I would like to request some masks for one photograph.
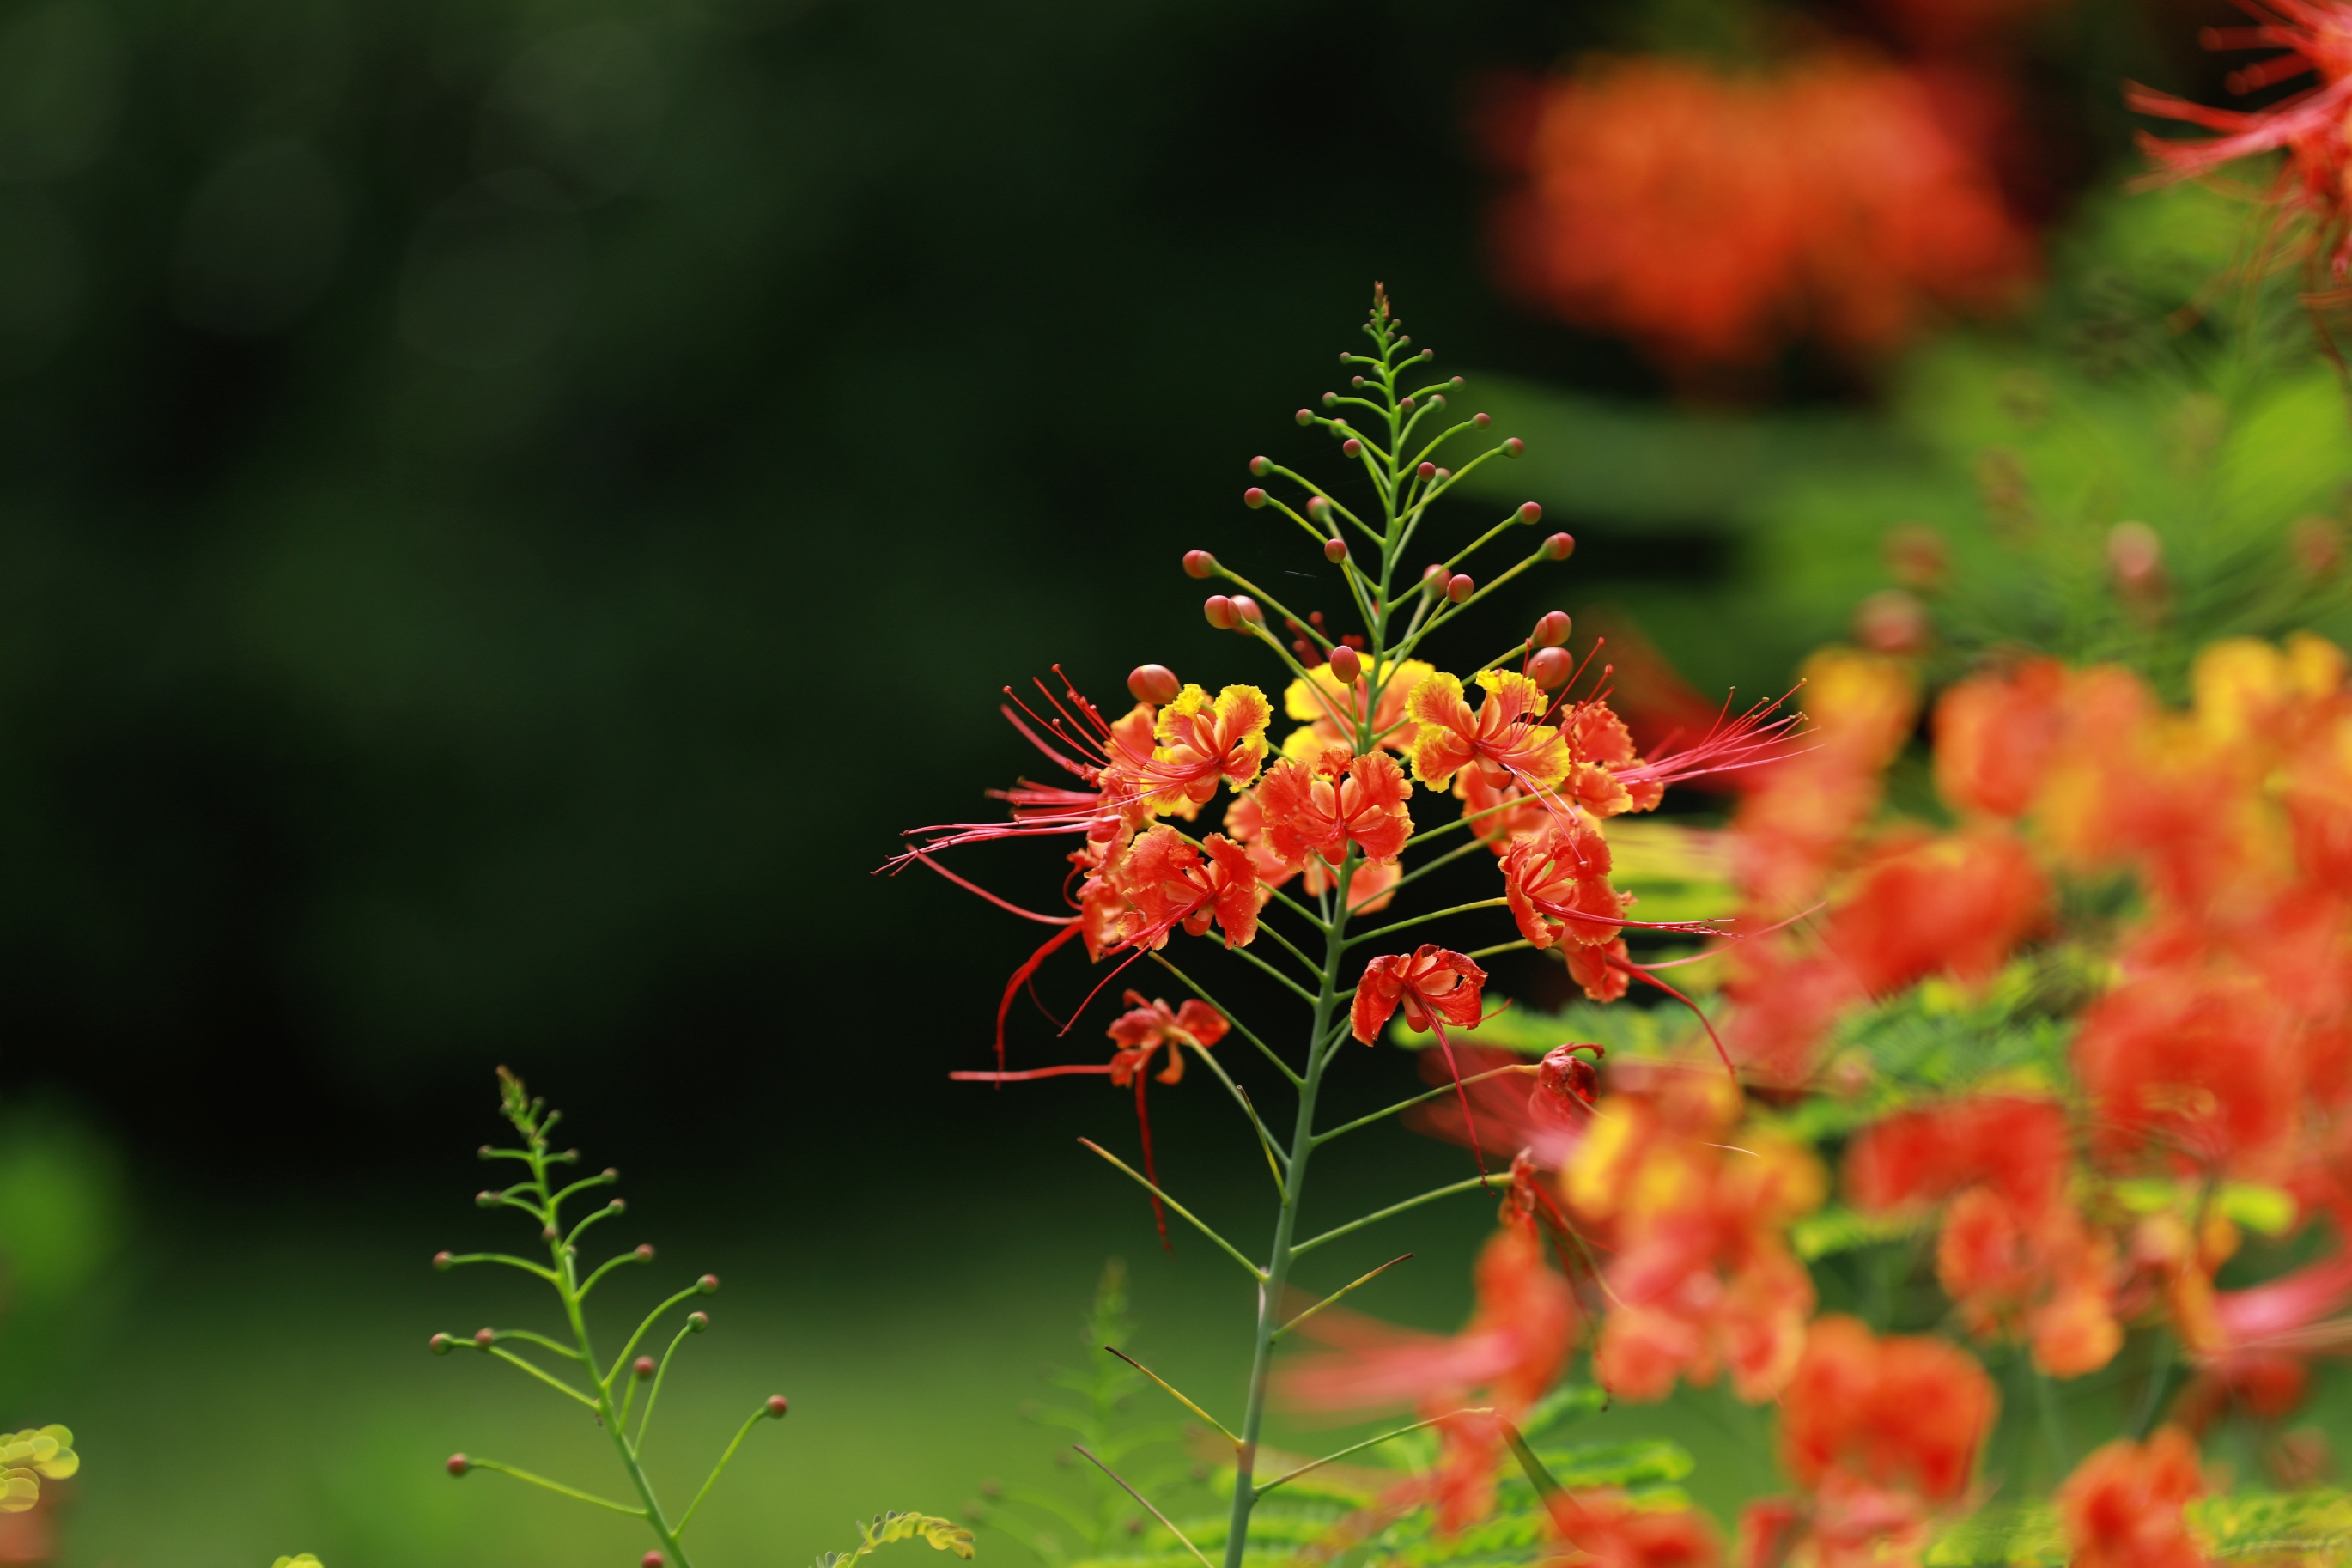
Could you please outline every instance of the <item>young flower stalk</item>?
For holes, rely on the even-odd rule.
[[[436,1356],[465,1348],[502,1361],[589,1410],[610,1439],[636,1501],[616,1501],[496,1460],[457,1453],[446,1464],[454,1478],[478,1469],[493,1471],[646,1522],[660,1544],[642,1558],[642,1568],[692,1568],[683,1540],[691,1521],[753,1426],[763,1419],[782,1419],[790,1407],[783,1394],[771,1394],[751,1411],[684,1509],[676,1514],[663,1505],[642,1461],[649,1428],[671,1360],[688,1338],[709,1328],[708,1314],[689,1312],[657,1358],[638,1352],[657,1323],[689,1299],[716,1292],[720,1281],[709,1273],[666,1299],[645,1317],[609,1363],[601,1359],[591,1338],[584,1308],[596,1286],[618,1268],[653,1262],[656,1249],[646,1244],[611,1258],[582,1276],[580,1241],[591,1226],[626,1210],[618,1197],[602,1204],[566,1228],[562,1212],[566,1202],[619,1180],[613,1168],[556,1186],[562,1168],[578,1164],[579,1151],[552,1152],[548,1137],[562,1116],[529,1096],[521,1080],[503,1067],[499,1069],[502,1113],[524,1142],[520,1149],[481,1146],[482,1160],[520,1162],[528,1175],[504,1189],[478,1194],[479,1207],[517,1209],[537,1223],[549,1257],[546,1264],[503,1253],[436,1254],[432,1264],[440,1270],[478,1263],[499,1264],[538,1278],[552,1288],[562,1307],[562,1326],[555,1336],[530,1330],[481,1328],[470,1335],[435,1333],[428,1346]],[[971,1531],[930,1516],[892,1513],[860,1528],[862,1543],[838,1560],[850,1563],[885,1542],[919,1536],[936,1548],[971,1557]],[[509,1347],[525,1347],[557,1359],[558,1372]]]
[[[1416,1100],[1333,1127],[1318,1123],[1322,1085],[1353,1042],[1371,1045],[1400,1013],[1409,1029],[1435,1035],[1465,1121],[1475,1127],[1450,1033],[1479,1023],[1488,956],[1522,949],[1556,952],[1594,1000],[1612,1000],[1648,973],[1627,955],[1627,928],[1715,933],[1714,923],[1640,922],[1611,883],[1607,818],[1655,807],[1668,783],[1769,760],[1795,720],[1751,709],[1675,754],[1643,758],[1607,700],[1605,667],[1581,697],[1568,616],[1556,612],[1465,675],[1441,670],[1423,651],[1509,581],[1573,552],[1570,535],[1550,533],[1483,583],[1469,572],[1478,552],[1542,518],[1530,501],[1417,574],[1407,563],[1444,499],[1480,467],[1524,449],[1516,437],[1486,447],[1451,470],[1437,460],[1449,443],[1486,431],[1487,415],[1457,417],[1449,405],[1463,378],[1412,384],[1432,352],[1413,349],[1376,284],[1364,351],[1339,356],[1349,384],[1295,420],[1327,432],[1367,481],[1357,503],[1264,456],[1251,460],[1252,476],[1297,487],[1297,505],[1253,485],[1244,503],[1296,525],[1333,568],[1361,631],[1333,637],[1320,613],[1301,615],[1203,550],[1185,554],[1184,571],[1222,587],[1203,605],[1210,624],[1255,641],[1287,674],[1281,707],[1300,726],[1272,746],[1273,700],[1256,685],[1188,685],[1161,665],[1143,664],[1129,679],[1135,707],[1108,718],[1065,679],[1032,701],[1007,690],[1006,719],[1075,783],[1003,789],[1011,818],[918,828],[890,870],[919,862],[1011,912],[1055,929],[1010,979],[999,1006],[996,1068],[951,1075],[983,1083],[1095,1073],[1134,1089],[1140,1119],[1147,1079],[1174,1084],[1188,1054],[1224,1088],[1261,1142],[1279,1191],[1270,1239],[1255,1257],[1210,1227],[1160,1185],[1146,1121],[1140,1173],[1089,1141],[1085,1145],[1140,1184],[1155,1205],[1201,1231],[1253,1279],[1257,1301],[1244,1405],[1231,1426],[1168,1389],[1232,1443],[1235,1473],[1223,1563],[1240,1568],[1256,1502],[1301,1471],[1261,1479],[1255,1466],[1275,1347],[1305,1315],[1285,1300],[1300,1258],[1367,1226],[1451,1195],[1508,1187],[1509,1172],[1478,1173],[1316,1232],[1303,1229],[1307,1175],[1320,1145],[1402,1111]],[[1075,939],[1108,972],[1087,999],[1146,957],[1191,995],[1179,1009],[1129,990],[1108,1059],[1021,1069],[1004,1061],[1005,1013],[1054,952]],[[1003,900],[941,865],[938,852],[986,840],[1075,837],[1066,912],[1045,914]],[[1286,1052],[1225,1006],[1171,942],[1179,931],[1198,938],[1217,931],[1230,954],[1275,980],[1303,1009]],[[1486,850],[1501,883],[1488,898],[1367,925],[1430,870]],[[1230,1034],[1261,1055],[1297,1097],[1288,1127],[1263,1113],[1214,1049]],[[1474,915],[1500,928],[1484,946],[1415,941],[1423,927]],[[1499,1394],[1491,1408],[1449,1411],[1415,1426],[1493,1430],[1520,1412]],[[1414,821],[1415,789],[1459,802],[1458,816],[1433,827]],[[1201,813],[1227,793],[1220,831],[1199,831]]]

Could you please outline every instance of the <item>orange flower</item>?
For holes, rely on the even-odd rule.
[[[2022,816],[2033,802],[2063,731],[2063,702],[2066,681],[2064,668],[2053,659],[2027,660],[2007,672],[1977,676],[1948,688],[1937,703],[1934,720],[1934,768],[1937,785],[1946,800],[1958,809],[2012,818]]]
[[[1276,857],[1294,866],[1314,856],[1334,866],[1341,863],[1352,841],[1369,860],[1393,860],[1402,851],[1413,827],[1405,802],[1412,789],[1394,758],[1378,752],[1356,757],[1342,746],[1328,748],[1311,766],[1286,757],[1276,763],[1255,791],[1268,846]]]
[[[2201,1166],[2259,1175],[2275,1171],[2294,1131],[2298,1085],[2290,1034],[2268,988],[2252,977],[2173,969],[2139,975],[2103,996],[2085,1015],[2073,1051],[2076,1074],[2095,1102],[2097,1142],[2112,1154],[2154,1148]]]
[[[1622,775],[1643,765],[1628,728],[1603,700],[1596,698],[1577,704],[1563,716],[1561,729],[1573,762],[1563,793],[1596,817],[1654,810],[1663,799],[1664,784],[1654,777],[1635,776],[1630,784]]]
[[[2056,1499],[2074,1568],[2203,1568],[2206,1560],[2188,1532],[2182,1508],[2204,1491],[2195,1445],[2177,1426],[2159,1427],[2144,1446],[2126,1439],[2109,1443],[2087,1456],[2061,1489]]]
[[[1722,1559],[1721,1542],[1705,1516],[1691,1509],[1637,1505],[1615,1491],[1593,1491],[1571,1495],[1564,1493],[1549,1500],[1552,1520],[1560,1535],[1582,1555],[1576,1560],[1577,1568],[1714,1568]]]
[[[1486,973],[1468,956],[1432,944],[1423,944],[1411,955],[1389,955],[1370,960],[1362,973],[1351,1007],[1353,1037],[1367,1045],[1375,1044],[1381,1028],[1402,1007],[1407,1026],[1423,1034],[1437,1026],[1443,1037],[1441,1020],[1466,1029],[1476,1025]]]
[[[1856,1319],[1830,1314],[1811,1324],[1796,1373],[1782,1398],[1781,1449],[1784,1465],[1797,1483],[1813,1494],[1810,1524],[1814,1554],[1824,1568],[1845,1568],[1885,1558],[1906,1559],[1923,1544],[1930,1510],[1962,1494],[1998,1411],[1998,1396],[1990,1377],[1967,1352],[1938,1338],[1874,1335]]]
[[[1513,783],[1498,786],[1488,783],[1479,768],[1462,768],[1454,776],[1452,794],[1463,803],[1463,815],[1472,832],[1498,856],[1505,852],[1516,837],[1540,829],[1551,817],[1546,806]]]
[[[1602,1004],[1621,1000],[1628,992],[1632,966],[1627,943],[1621,938],[1601,944],[1567,946],[1561,949],[1570,974],[1591,1000]]]
[[[1893,847],[1879,857],[1831,916],[1825,945],[1849,966],[1861,991],[1874,996],[1889,994],[1932,973],[1948,973],[1963,980],[1980,981],[1992,975],[2021,940],[2046,922],[2050,894],[2022,843],[2006,832],[1990,829]]]
[[[1479,672],[1475,679],[1486,695],[1475,713],[1467,702],[1460,679],[1442,672],[1429,675],[1407,698],[1407,713],[1420,724],[1411,752],[1414,777],[1433,788],[1445,788],[1458,770],[1475,765],[1489,784],[1556,788],[1571,768],[1569,748],[1557,728],[1537,722],[1549,707],[1549,697],[1532,678],[1515,672],[1491,669]]]
[[[1555,818],[1541,832],[1520,837],[1504,853],[1501,862],[1509,908],[1524,937],[1535,947],[1602,945],[1619,937],[1625,901],[1610,884],[1611,849],[1600,830],[1572,820]]]
[[[2315,85],[2265,109],[2250,112],[2213,109],[2129,83],[2126,101],[2137,112],[2189,122],[2223,134],[2209,140],[2163,141],[2143,132],[2139,143],[2172,180],[2201,176],[2236,160],[2281,148],[2288,154],[2273,195],[2283,209],[2300,207],[2315,220],[2319,243],[2329,249],[2328,268],[2339,280],[2352,268],[2352,132],[2346,126],[2347,106],[2352,106],[2352,5],[2338,0],[2238,0],[2258,26],[2206,31],[2206,47],[2226,50],[2277,48],[2285,51],[2231,74],[2230,88],[2241,93],[2315,72]]]
[[[1132,775],[1156,812],[1190,816],[1213,797],[1221,780],[1240,790],[1255,780],[1267,752],[1265,731],[1272,711],[1265,694],[1253,685],[1227,685],[1213,701],[1202,687],[1188,684],[1159,713],[1152,731],[1158,743],[1149,759],[1131,763]]]
[[[1113,1084],[1127,1087],[1139,1073],[1148,1071],[1155,1053],[1164,1047],[1167,1052],[1166,1067],[1155,1076],[1158,1082],[1171,1085],[1181,1081],[1184,1069],[1183,1045],[1212,1047],[1228,1032],[1229,1023],[1220,1013],[1201,1001],[1189,999],[1173,1011],[1163,999],[1146,1000],[1139,993],[1129,989],[1123,997],[1130,1008],[1112,1023],[1107,1033],[1120,1047],[1109,1069]]]
[[[1247,849],[1218,834],[1210,834],[1197,848],[1172,828],[1161,825],[1142,835],[1107,875],[1106,880],[1129,904],[1119,928],[1121,945],[1155,950],[1164,945],[1171,931],[1180,925],[1192,935],[1205,935],[1213,921],[1223,928],[1228,947],[1247,947],[1256,935],[1258,910],[1272,894],[1259,880]]]
[[[1664,1398],[1679,1378],[1707,1385],[1727,1366],[1736,1394],[1752,1404],[1776,1396],[1793,1372],[1813,1300],[1811,1279],[1785,1244],[1788,1226],[1821,1203],[1824,1184],[1818,1162],[1801,1144],[1751,1129],[1731,1137],[1742,1103],[1738,1087],[1716,1072],[1669,1072],[1645,1092],[1612,1094],[1601,1100],[1560,1180],[1569,1213],[1597,1230],[1613,1253],[1602,1272],[1612,1301],[1595,1353],[1596,1374],[1620,1397],[1640,1402]]]
[[[1601,60],[1538,90],[1524,137],[1505,153],[1525,167],[1526,184],[1496,216],[1505,281],[1571,321],[1627,335],[1673,367],[1761,364],[1790,340],[1810,336],[1853,355],[1872,356],[1900,344],[1948,307],[1997,310],[2013,303],[2035,266],[2031,231],[2008,211],[1992,171],[1943,114],[1927,85],[1909,71],[1857,58],[1826,55],[1769,73],[1724,73],[1664,58]]]

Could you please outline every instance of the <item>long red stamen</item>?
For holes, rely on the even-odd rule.
[[[1457,1094],[1457,1100],[1464,1117],[1468,1143],[1482,1178],[1489,1174],[1484,1163],[1480,1144],[1480,1136],[1455,1058],[1444,1028],[1433,1012],[1428,1012],[1429,1021],[1435,1034]]]
[[[1604,952],[1603,960],[1606,964],[1662,991],[1689,1008],[1701,1023],[1728,1075],[1738,1083],[1738,1073],[1726,1048],[1703,1009],[1694,1001],[1672,984],[1658,978],[1644,967]]]
[[[1005,1028],[1010,1008],[1019,991],[1033,979],[1038,969],[1050,955],[1081,931],[1082,920],[1073,917],[1066,923],[1066,928],[1050,938],[1013,972],[1005,987],[996,1014],[994,1048],[1000,1074],[1006,1062]]]

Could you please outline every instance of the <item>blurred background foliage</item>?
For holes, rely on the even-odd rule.
[[[2011,638],[2160,665],[2180,633],[2332,613],[2322,558],[2350,473],[2333,374],[2287,319],[2187,318],[2250,221],[2202,195],[2133,199],[2121,77],[2215,99],[2221,69],[2192,45],[2222,0],[2078,0],[2023,7],[1999,64],[2018,110],[1998,160],[2003,196],[2051,247],[2026,309],[1866,361],[1794,338],[1732,378],[1696,379],[1496,280],[1497,128],[1547,76],[1599,52],[1737,61],[1832,34],[1901,56],[1903,5],[1356,0],[742,0],[385,5],[346,0],[34,0],[0,8],[0,995],[6,999],[0,1404],[82,1434],[68,1560],[484,1562],[552,1539],[565,1560],[618,1549],[603,1523],[439,1476],[448,1447],[560,1441],[420,1348],[476,1311],[421,1261],[457,1236],[499,1059],[570,1107],[596,1154],[650,1174],[639,1212],[744,1283],[741,1349],[678,1400],[686,1419],[731,1407],[737,1373],[793,1391],[777,1469],[712,1531],[744,1554],[814,1552],[854,1510],[947,1507],[993,1469],[1034,1360],[1057,1355],[1106,1252],[1147,1246],[1135,1207],[1064,1156],[1083,1084],[982,1096],[943,1080],[984,1048],[997,987],[1029,940],[944,886],[868,876],[906,825],[961,815],[1026,764],[994,694],[1057,661],[1098,696],[1147,658],[1203,680],[1266,678],[1201,623],[1178,554],[1205,545],[1269,577],[1303,563],[1237,501],[1252,451],[1320,460],[1286,413],[1318,393],[1378,276],[1423,342],[1531,447],[1486,499],[1538,500],[1581,540],[1575,561],[1501,608],[1640,628],[1701,692],[1780,690],[1801,655],[1889,588],[1912,594],[1948,668]],[[1715,1508],[1768,1483],[1749,1413],[1700,1400],[1638,1416],[1698,1455],[1693,1492]],[[1231,1348],[1190,1328],[1215,1287],[1155,1254],[1134,1264],[1143,1341],[1213,1387]],[[1163,1149],[1209,1208],[1254,1197],[1247,1148],[1198,1097],[1165,1096]],[[1384,1234],[1429,1262],[1382,1310],[1436,1325],[1458,1316],[1475,1215]],[[2159,537],[2168,640],[2112,591],[2111,530],[2132,519]],[[1453,1154],[1393,1145],[1333,1177],[1404,1191]],[[2244,587],[2300,546],[2311,593],[2284,606]],[[1951,567],[1915,581],[1889,531],[1929,524]]]

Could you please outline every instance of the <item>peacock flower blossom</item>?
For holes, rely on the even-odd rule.
[[[2243,93],[2309,74],[2318,79],[2311,87],[2265,109],[2251,111],[2214,109],[2133,84],[2126,86],[2126,104],[2137,112],[2189,123],[2221,134],[2209,139],[2168,141],[2142,132],[2139,144],[2161,167],[2160,180],[2197,178],[2245,157],[2284,149],[2287,157],[2273,186],[2273,199],[2283,211],[2300,208],[2314,220],[2329,270],[2339,282],[2352,270],[2352,129],[2347,128],[2347,109],[2352,109],[2352,6],[2342,0],[2235,0],[2256,26],[2206,29],[2202,41],[2210,49],[2284,51],[2231,74],[2231,90]]]
[[[1727,1368],[1735,1394],[1751,1404],[1774,1398],[1793,1374],[1814,1299],[1810,1277],[1786,1246],[1788,1226],[1820,1205],[1826,1184],[1818,1161],[1800,1144],[1773,1133],[1744,1130],[1737,1149],[1730,1135],[1742,1109],[1738,1089],[1717,1073],[1695,1071],[1664,1073],[1652,1089],[1602,1098],[1560,1179],[1568,1213],[1612,1251],[1601,1274],[1612,1301],[1595,1352],[1596,1373],[1617,1396],[1642,1403],[1666,1397],[1679,1378],[1706,1386]]]
[[[1355,1039],[1369,1046],[1377,1042],[1381,1028],[1402,1009],[1406,1026],[1419,1034],[1450,1024],[1460,1028],[1473,1028],[1479,1020],[1486,972],[1469,956],[1433,944],[1423,944],[1410,955],[1389,955],[1371,959],[1363,970],[1351,1006],[1351,1026]]]
[[[2207,1560],[2189,1532],[2183,1507],[2204,1493],[2196,1444],[2176,1426],[2158,1429],[2144,1445],[2120,1438],[2086,1457],[2058,1491],[2056,1501],[2074,1568],[2205,1568]]]
[[[1558,1533],[1580,1554],[1574,1560],[1579,1568],[1716,1568],[1722,1559],[1722,1544],[1705,1515],[1689,1507],[1664,1507],[1636,1502],[1615,1491],[1590,1491],[1552,1499],[1551,1518]]]
[[[1634,772],[1643,766],[1627,727],[1602,699],[1594,698],[1576,704],[1562,715],[1561,730],[1574,762],[1561,793],[1596,818],[1654,810],[1663,799],[1665,785],[1660,779]]]
[[[1499,857],[1518,836],[1541,829],[1552,817],[1548,806],[1515,784],[1496,785],[1487,783],[1479,768],[1464,768],[1455,774],[1451,794],[1462,803],[1462,815],[1475,836]]]
[[[1911,734],[1918,703],[1917,675],[1908,662],[1850,649],[1832,648],[1813,655],[1801,669],[1809,729],[1805,748],[1758,770],[1734,819],[1737,878],[1750,911],[1769,924],[1814,901],[1881,797],[1881,775]]]
[[[1981,982],[1995,973],[2020,942],[2047,923],[2052,895],[2022,841],[1996,826],[1972,832],[1908,841],[1897,839],[1880,850],[1830,915],[1824,944],[1847,966],[1862,994],[1885,996],[1930,973],[1946,973],[1965,982]]]
[[[1626,900],[1610,885],[1611,849],[1601,830],[1578,821],[1555,818],[1540,832],[1517,837],[1505,851],[1500,863],[1509,907],[1523,936],[1535,948],[1602,946],[1619,938]]]
[[[2026,659],[2009,670],[1975,676],[1948,688],[1937,701],[1933,721],[1935,780],[1944,799],[1958,810],[2011,819],[2023,816],[2034,802],[2063,731],[2064,668],[2053,658]]]
[[[1369,706],[1375,745],[1406,753],[1412,745],[1418,727],[1404,717],[1410,693],[1435,671],[1434,666],[1420,659],[1381,660],[1377,668],[1367,667],[1351,687],[1341,682],[1327,663],[1310,668],[1305,678],[1293,680],[1285,694],[1285,712],[1290,719],[1307,721],[1284,740],[1283,753],[1311,765],[1328,746],[1356,747],[1359,726]]]
[[[1491,785],[1513,783],[1536,790],[1556,789],[1567,776],[1572,764],[1570,751],[1558,728],[1538,722],[1551,704],[1548,695],[1534,679],[1514,671],[1481,670],[1475,679],[1485,695],[1474,712],[1459,678],[1441,672],[1432,674],[1410,692],[1405,710],[1419,727],[1410,752],[1414,777],[1433,788],[1446,788],[1457,772],[1475,765]]]
[[[2298,1077],[2292,1027],[2269,987],[2251,974],[2171,969],[2137,974],[2098,1000],[2085,1015],[2072,1050],[2075,1072],[2092,1101],[2095,1145],[2112,1159],[2147,1154],[2164,1165],[2262,1179],[2282,1172],[2296,1127]]]
[[[1580,1319],[1574,1294],[1565,1279],[1549,1266],[1533,1224],[1514,1215],[1487,1241],[1474,1270],[1477,1302],[1465,1329],[1451,1337],[1397,1329],[1337,1308],[1303,1322],[1299,1331],[1331,1348],[1328,1353],[1301,1358],[1278,1370],[1275,1387],[1286,1405],[1301,1410],[1347,1414],[1410,1405],[1430,1419],[1475,1404],[1493,1409],[1493,1416],[1459,1416],[1441,1428],[1444,1450],[1430,1486],[1440,1531],[1450,1534],[1484,1518],[1492,1501],[1494,1475],[1505,1451],[1498,1422],[1517,1422],[1556,1383],[1572,1351]]]
[[[1159,950],[1178,926],[1195,936],[1206,934],[1213,923],[1222,928],[1227,947],[1247,947],[1256,935],[1258,911],[1272,893],[1260,881],[1247,847],[1213,832],[1196,847],[1173,828],[1163,825],[1140,835],[1105,879],[1129,906],[1120,919],[1118,945],[1141,950]]]
[[[1633,971],[1629,949],[1622,937],[1604,943],[1564,946],[1561,950],[1570,975],[1591,1001],[1604,1004],[1620,1000],[1627,994]]]
[[[1287,757],[1276,762],[1254,791],[1268,847],[1278,859],[1296,866],[1315,858],[1335,867],[1344,860],[1351,843],[1370,860],[1391,861],[1401,854],[1414,826],[1405,803],[1413,789],[1395,759],[1379,752],[1357,757],[1341,746],[1328,747],[1311,765]]]
[[[1829,1314],[1811,1323],[1798,1366],[1781,1398],[1780,1447],[1784,1468],[1811,1496],[1810,1527],[1814,1551],[1823,1568],[1843,1568],[1916,1552],[1934,1510],[1959,1499],[1969,1483],[1979,1448],[1992,1429],[2000,1401],[1990,1378],[1967,1352],[1938,1338],[1874,1335],[1859,1320]]]
[[[1163,999],[1148,999],[1130,989],[1124,994],[1129,1009],[1112,1023],[1107,1034],[1119,1047],[1108,1072],[1114,1086],[1128,1087],[1139,1074],[1149,1071],[1156,1054],[1165,1047],[1166,1064],[1154,1077],[1158,1082],[1172,1085],[1181,1080],[1185,1064],[1183,1046],[1213,1047],[1231,1027],[1222,1014],[1200,1000],[1187,999],[1179,1009],[1171,1009]]]
[[[1202,687],[1188,684],[1157,714],[1153,732],[1157,744],[1147,763],[1136,766],[1133,775],[1156,813],[1191,817],[1213,796],[1220,783],[1228,783],[1238,791],[1256,780],[1268,750],[1265,732],[1273,713],[1265,695],[1254,685],[1226,685],[1213,701]]]

